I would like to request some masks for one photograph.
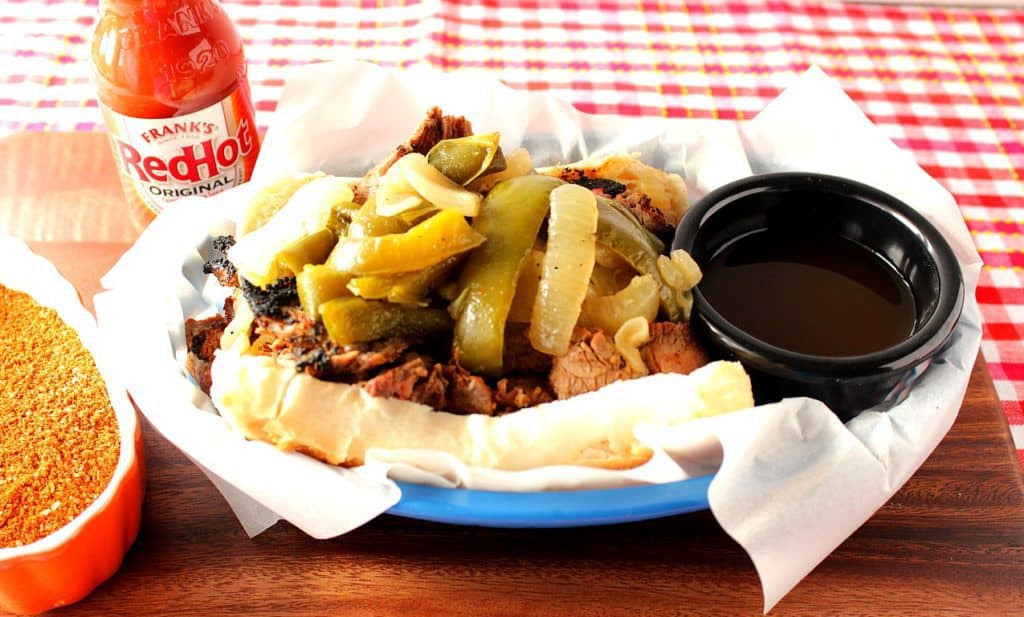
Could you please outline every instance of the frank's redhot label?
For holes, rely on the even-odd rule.
[[[101,103],[110,137],[114,158],[128,197],[133,193],[154,215],[179,198],[196,196],[209,196],[241,184],[249,179],[259,151],[259,141],[247,88],[236,88],[232,93],[219,102],[189,114],[161,119],[130,117],[114,111]]]

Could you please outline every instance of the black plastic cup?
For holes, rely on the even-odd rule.
[[[775,229],[795,238],[826,234],[840,236],[863,246],[889,262],[909,285],[915,299],[916,315],[912,331],[905,340],[884,349],[863,355],[834,357],[799,353],[766,343],[730,323],[702,294],[700,285],[695,290],[691,327],[715,357],[740,360],[752,377],[756,402],[766,403],[797,395],[823,400],[844,422],[866,409],[887,410],[904,399],[915,382],[950,339],[963,307],[965,290],[959,265],[953,251],[940,232],[915,210],[894,197],[870,186],[834,176],[797,172],[782,172],[748,177],[723,186],[704,197],[687,212],[676,231],[672,249],[686,249],[700,266],[705,267],[729,242],[745,234]]]

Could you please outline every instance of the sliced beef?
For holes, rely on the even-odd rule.
[[[415,341],[405,339],[397,339],[393,338],[355,345],[346,346],[343,350],[331,356],[331,366],[333,371],[350,373],[359,379],[364,379],[380,368],[397,362]]]
[[[401,365],[383,371],[360,385],[372,396],[396,398],[421,403],[436,409],[459,414],[493,414],[496,407],[493,392],[481,377],[473,375],[454,364],[435,363],[425,356],[409,352]]]
[[[708,363],[710,359],[693,335],[688,323],[668,322],[656,322],[650,326],[651,340],[640,349],[642,359],[652,373],[664,373],[669,372],[686,374]]]
[[[511,323],[506,328],[504,340],[503,355],[503,372],[512,375],[545,375],[551,370],[552,357],[534,349],[529,339],[529,324]]]
[[[213,274],[224,287],[238,287],[238,279],[236,269],[227,256],[227,252],[235,243],[234,237],[230,235],[223,235],[213,238],[208,259],[203,266],[203,273],[208,274]]]
[[[380,179],[394,163],[407,154],[415,152],[425,155],[440,141],[472,135],[472,125],[466,118],[459,116],[444,115],[440,108],[435,106],[428,110],[426,116],[409,140],[400,145],[375,167],[365,174],[354,191],[354,202],[362,204],[376,187]]]
[[[362,387],[372,396],[381,397],[398,398],[406,400],[412,400],[413,393],[418,383],[430,375],[431,371],[423,357],[411,353],[407,360],[400,365],[384,371],[371,379],[362,383]]]
[[[565,356],[554,358],[549,380],[553,390],[559,399],[564,399],[580,394],[593,391],[619,380],[642,376],[630,367],[615,346],[613,341],[601,331],[577,328],[573,335],[572,343],[568,352]]]
[[[512,377],[499,380],[494,391],[494,396],[497,413],[506,413],[542,404],[555,400],[555,396],[546,380],[539,377]]]
[[[449,383],[445,376],[445,365],[434,363],[427,376],[416,384],[412,393],[411,400],[431,407],[437,410],[445,410],[447,403],[447,395],[449,387]]]

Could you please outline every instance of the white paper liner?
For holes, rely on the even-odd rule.
[[[68,524],[52,534],[35,542],[20,547],[0,548],[0,560],[40,553],[54,549],[78,532],[82,522],[108,506],[118,486],[127,474],[133,459],[138,419],[134,408],[128,398],[127,391],[114,368],[113,356],[98,335],[96,321],[83,306],[75,289],[47,259],[32,252],[22,240],[0,233],[0,283],[8,288],[28,294],[40,305],[53,309],[64,322],[76,332],[84,347],[89,351],[104,382],[118,423],[121,451],[109,484],[92,503]]]
[[[973,297],[981,262],[952,197],[875,128],[830,78],[812,69],[738,132],[734,124],[687,120],[637,119],[589,116],[550,96],[511,90],[496,82],[420,69],[397,73],[354,61],[301,67],[289,79],[261,153],[253,184],[281,173],[319,170],[356,177],[409,135],[429,105],[470,118],[477,132],[501,131],[503,149],[526,144],[539,165],[622,151],[640,152],[647,163],[685,174],[692,202],[715,187],[755,171],[798,169],[844,175],[892,192],[927,215],[945,233],[961,261],[968,297],[954,343],[922,378],[907,400],[887,413],[864,413],[846,427],[820,402],[797,398],[665,431],[638,426],[637,436],[657,449],[653,461],[635,470],[611,471],[562,466],[512,473],[471,468],[438,453],[408,452],[374,453],[362,469],[340,469],[257,442],[246,442],[217,415],[206,398],[183,373],[183,318],[215,310],[224,293],[200,273],[209,236],[230,231],[239,194],[252,189],[252,184],[204,201],[186,199],[160,216],[102,282],[108,291],[95,298],[102,333],[131,360],[120,367],[137,403],[158,430],[202,467],[225,495],[248,533],[256,534],[283,517],[315,538],[333,537],[359,526],[396,504],[400,492],[387,476],[447,486],[527,491],[665,482],[704,473],[723,461],[709,492],[710,508],[725,530],[749,552],[762,580],[766,611],[888,499],[929,455],[956,418],[980,342],[980,316]],[[641,405],[672,400],[671,381],[645,378],[645,388],[625,388]]]

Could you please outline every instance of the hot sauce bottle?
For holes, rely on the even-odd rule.
[[[247,77],[241,36],[217,0],[101,0],[92,53],[99,101],[133,221],[142,228],[159,212],[178,199],[193,196],[208,196],[248,181],[260,148]]]

